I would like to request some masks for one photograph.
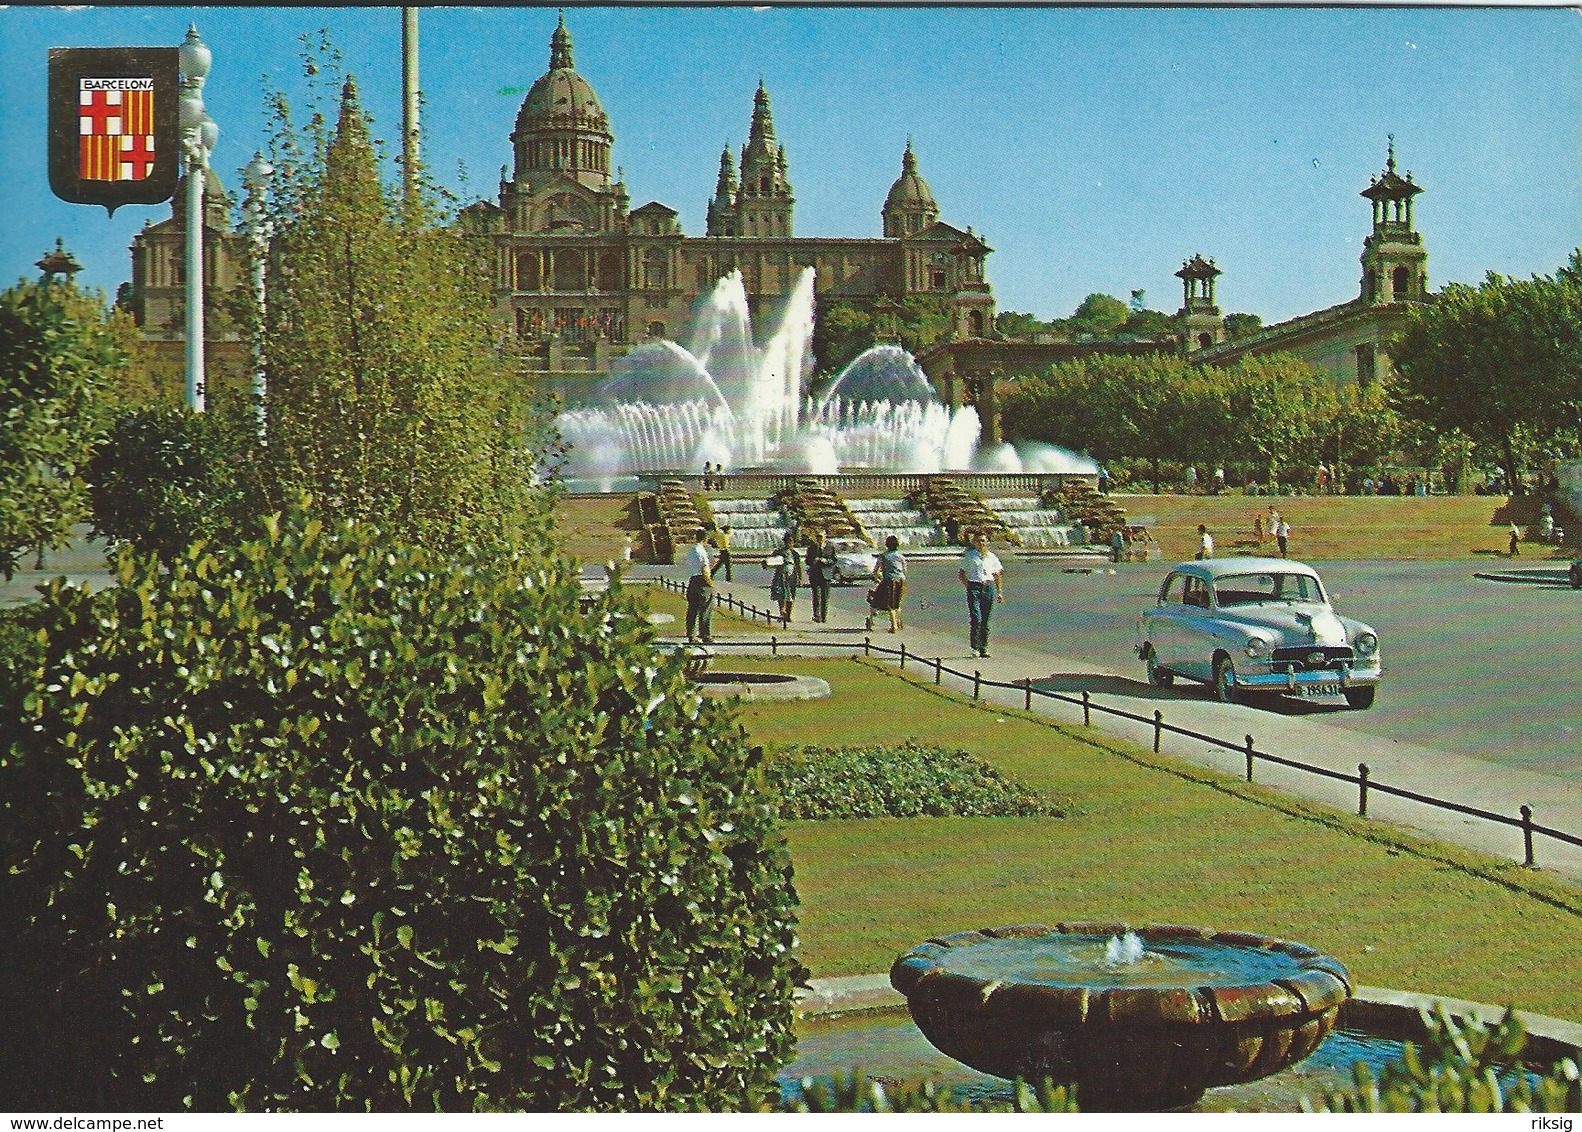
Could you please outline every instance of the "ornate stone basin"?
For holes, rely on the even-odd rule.
[[[1078,1104],[1085,1110],[1140,1111],[1182,1107],[1195,1102],[1208,1087],[1250,1082],[1306,1058],[1325,1040],[1350,992],[1350,977],[1342,963],[1305,945],[1244,933],[1185,926],[1140,927],[1086,922],[984,929],[931,939],[898,958],[891,970],[891,984],[906,997],[913,1020],[936,1049],[976,1069],[1003,1078],[1076,1083]]]

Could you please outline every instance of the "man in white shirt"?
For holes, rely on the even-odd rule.
[[[988,549],[988,535],[980,531],[971,535],[968,547],[962,556],[959,576],[966,590],[969,615],[970,646],[975,654],[984,658],[990,657],[987,651],[990,613],[995,602],[1003,602],[1002,578],[1004,569],[996,555]]]
[[[708,530],[699,526],[696,531],[695,543],[684,558],[690,573],[686,594],[687,598],[686,633],[689,642],[695,642],[700,635],[704,644],[712,643],[711,626],[712,598],[712,566],[707,542]]]
[[[1211,559],[1213,555],[1214,544],[1212,536],[1208,532],[1205,525],[1199,524],[1198,529],[1200,546],[1195,558],[1199,560]]]

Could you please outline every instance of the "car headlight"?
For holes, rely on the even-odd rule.
[[[1371,632],[1363,632],[1357,636],[1354,646],[1358,655],[1366,657],[1376,653],[1378,646],[1378,640],[1375,634]]]
[[[1268,648],[1268,642],[1261,638],[1254,637],[1249,639],[1245,647],[1245,653],[1250,658],[1257,658],[1265,654]]]

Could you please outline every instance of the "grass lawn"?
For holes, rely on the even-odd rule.
[[[1568,1018],[1582,1018],[1582,888],[1544,874],[1296,800],[1118,742],[1100,732],[1055,725],[1015,711],[980,707],[881,665],[858,660],[741,660],[741,666],[814,673],[830,681],[834,694],[825,701],[743,704],[740,715],[755,739],[769,745],[794,743],[895,744],[908,738],[968,752],[1055,800],[1068,812],[1061,818],[905,819],[791,823],[788,832],[800,897],[802,957],[817,977],[886,971],[896,955],[934,934],[1003,924],[1078,920],[1197,924],[1300,940],[1342,958],[1358,982],[1495,1003]]]
[[[1290,554],[1299,559],[1445,559],[1482,555],[1504,557],[1510,523],[1537,524],[1537,497],[1469,496],[1297,496],[1259,497],[1228,493],[1220,495],[1115,495],[1132,521],[1148,521],[1167,561],[1188,558],[1197,551],[1197,524],[1208,525],[1220,556],[1254,550],[1251,521],[1274,501],[1292,527]],[[634,495],[567,497],[559,511],[561,546],[584,562],[599,563],[618,557],[625,534],[638,531]],[[1523,546],[1523,558],[1570,557],[1537,542]],[[1272,538],[1263,547],[1272,552]]]

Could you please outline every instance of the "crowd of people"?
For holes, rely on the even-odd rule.
[[[830,594],[836,577],[836,553],[822,529],[811,533],[799,550],[793,532],[787,531],[778,547],[763,559],[763,567],[770,570],[769,596],[776,605],[783,625],[793,620],[798,592],[805,586],[812,592],[812,624],[828,622]],[[716,577],[729,582],[731,566],[728,527],[714,532],[700,525],[683,561],[689,572],[686,588],[686,638],[690,644],[713,644],[711,622]],[[975,655],[987,658],[991,610],[1004,600],[1003,564],[990,548],[987,532],[970,532],[957,572],[967,599],[970,648]],[[871,631],[880,615],[888,617],[890,634],[903,631],[907,564],[897,536],[887,536],[884,550],[875,556],[867,599],[866,631]]]

